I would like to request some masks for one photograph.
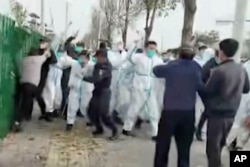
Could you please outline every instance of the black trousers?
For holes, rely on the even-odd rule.
[[[189,167],[190,165],[190,149],[193,139],[193,137],[195,129],[195,110],[183,111],[173,110],[171,111],[163,111],[161,117],[159,124],[158,134],[156,142],[156,147],[154,163],[154,167],[167,167],[169,161],[168,156],[170,148],[172,135],[176,138],[175,139],[177,148],[178,158],[178,167]]]
[[[209,116],[208,120],[207,131],[207,139],[206,150],[208,161],[208,167],[221,167],[221,153],[224,146],[225,146],[227,137],[232,127],[234,120],[234,118],[225,118],[221,117]]]
[[[202,129],[204,125],[207,120],[208,116],[208,112],[206,108],[205,110],[201,115],[197,128],[197,133],[201,134],[202,133]]]
[[[39,89],[38,91],[38,87],[30,83],[25,83],[21,84],[21,110],[17,113],[15,121],[20,122],[23,120],[24,116],[32,115],[33,105],[34,99],[36,99],[38,103],[41,110],[42,115],[45,115],[46,113],[46,106],[43,98],[41,95]]]
[[[112,132],[116,132],[117,130],[115,125],[109,112],[109,108],[111,96],[111,90],[109,89],[103,89],[105,90],[100,90],[96,91],[96,90],[93,91],[93,95],[90,101],[88,109],[88,115],[91,122],[92,123],[93,123],[96,128],[97,131],[103,131],[102,121]]]

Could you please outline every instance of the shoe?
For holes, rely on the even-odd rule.
[[[88,122],[86,124],[87,127],[92,127],[94,125],[92,123]]]
[[[136,137],[136,135],[129,131],[123,130],[122,133],[123,135],[132,137]]]
[[[79,110],[77,113],[77,117],[82,118],[84,118],[84,116]]]
[[[74,124],[67,124],[66,127],[66,131],[68,132],[72,131],[73,125]]]
[[[138,118],[136,122],[135,127],[137,129],[141,129],[141,128],[143,121],[142,119]]]
[[[39,118],[39,120],[45,120],[47,122],[53,122],[53,119],[51,117],[46,114],[47,115],[41,115]]]
[[[17,133],[22,131],[21,126],[22,125],[18,122],[15,122],[12,127],[12,129],[11,127],[12,132]]]
[[[152,139],[152,141],[156,142],[157,138],[157,136],[154,136],[150,139]]]
[[[112,141],[119,139],[119,136],[117,132],[115,132],[115,134],[114,132],[110,138],[109,136],[109,140]]]
[[[58,118],[59,116],[60,111],[58,110],[54,110],[52,114],[53,119],[54,118]]]
[[[94,134],[92,135],[96,137],[97,136],[103,135],[104,131],[102,130],[97,130],[91,133]]]
[[[203,142],[204,141],[200,132],[196,132],[196,137],[198,141]]]

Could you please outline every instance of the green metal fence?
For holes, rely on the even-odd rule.
[[[32,30],[20,28],[15,26],[15,22],[11,19],[5,16],[0,15],[0,138],[4,137],[8,132],[10,128],[10,125],[12,121],[14,110],[14,101],[13,96],[15,92],[15,85],[18,80],[18,63],[21,57],[25,56],[28,52],[31,47],[38,45],[38,39],[42,37],[39,33],[31,31]]]

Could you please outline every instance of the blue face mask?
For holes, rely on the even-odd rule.
[[[221,60],[217,57],[215,57],[215,60],[217,64],[221,64]]]
[[[83,48],[78,46],[77,46],[73,49],[78,53],[79,53],[83,51]]]
[[[92,61],[95,63],[97,63],[97,58],[96,57],[92,57]]]
[[[156,53],[155,50],[148,50],[147,52],[147,56],[150,58],[154,57]]]
[[[62,57],[64,53],[62,52],[57,52],[56,55],[57,59],[58,58]]]
[[[80,56],[77,60],[78,63],[81,64],[82,64],[83,61],[81,57]]]

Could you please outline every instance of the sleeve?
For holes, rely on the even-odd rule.
[[[122,52],[121,54],[109,51],[108,53],[109,55],[109,60],[114,68],[118,68],[123,64],[125,63],[128,57],[127,58],[127,54],[126,52]]]
[[[247,73],[244,69],[245,77],[245,81],[243,89],[243,93],[248,93],[250,89],[249,80],[249,78]]]
[[[100,68],[96,66],[95,67],[93,73],[93,75],[88,77],[84,77],[83,80],[87,82],[93,83],[98,82],[106,78],[111,76],[112,75],[111,72],[112,69],[109,67],[105,69]]]
[[[168,70],[170,65],[164,65],[166,64],[162,65],[159,65],[154,67],[153,70],[154,75],[159,78],[166,78],[166,77],[168,74]]]
[[[73,66],[73,64],[77,61],[75,60],[71,57],[66,54],[64,54],[60,59],[62,66],[65,68]]]
[[[220,86],[221,85],[220,80],[221,78],[220,71],[219,71],[215,69],[213,70],[211,70],[210,78],[208,80],[205,86],[205,89],[206,93],[212,95],[217,93],[218,89]]]

